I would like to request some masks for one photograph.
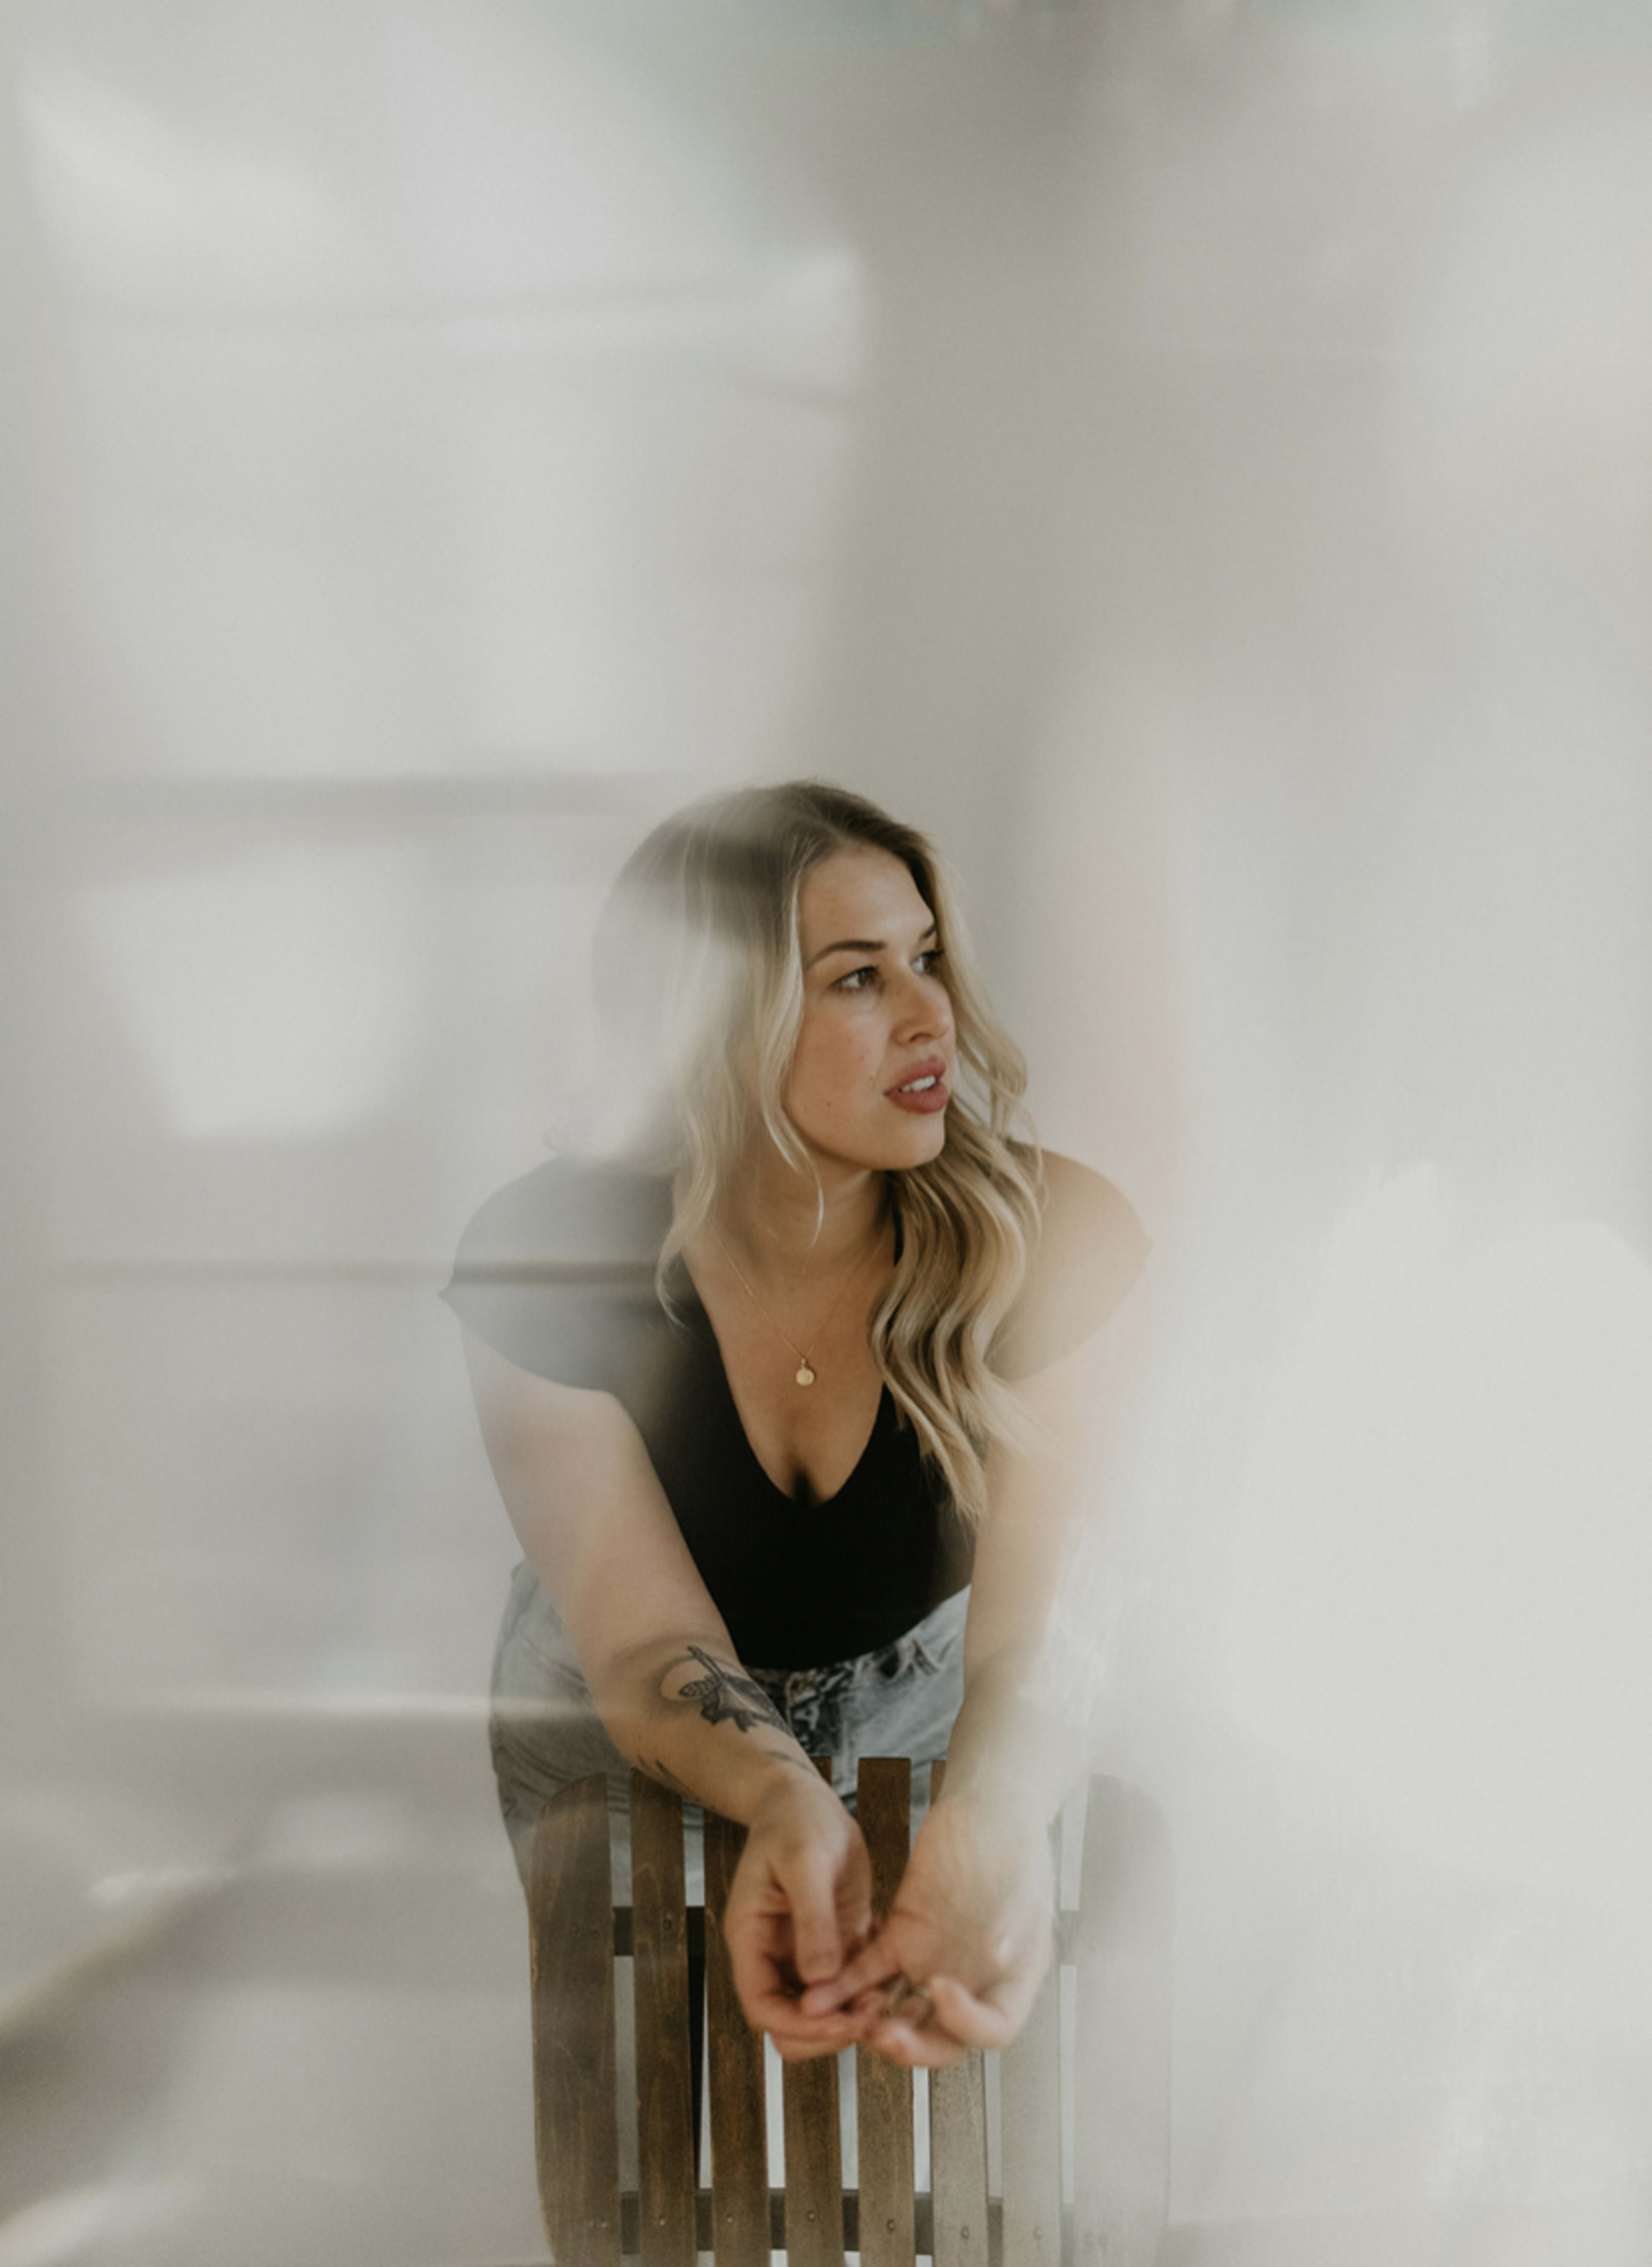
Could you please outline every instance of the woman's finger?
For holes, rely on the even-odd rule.
[[[843,2021],[822,2023],[801,2023],[781,2009],[773,2010],[773,2019],[763,2026],[784,2060],[793,2061],[836,2053],[859,2041],[861,2026]]]
[[[822,2015],[804,2014],[796,1989],[786,1971],[786,1963],[758,1953],[735,1965],[735,1982],[742,2009],[753,2029],[767,2032],[779,2042],[791,2042],[814,2053],[852,2043],[865,2027],[861,2021],[846,2011],[834,2009]]]
[[[901,1972],[901,1959],[887,1941],[874,1935],[871,1941],[856,1952],[828,1982],[814,1985],[804,1992],[801,2003],[808,2013],[818,2013],[836,2006],[848,2006],[866,1991],[885,1989]]]
[[[903,1972],[894,1979],[884,1996],[881,2013],[890,2017],[898,2014],[915,2027],[921,2027],[935,2012],[934,2000],[927,1986],[916,1981]]]
[[[723,1920],[736,1993],[752,2027],[797,2043],[812,2053],[850,2042],[860,2029],[844,2013],[842,1994],[833,1988],[846,1955],[869,1926],[869,1869],[859,1834],[833,1801],[823,1833],[772,1832],[764,1837],[755,1826],[737,1872]],[[807,2007],[800,2002],[808,1986],[818,1987]],[[830,2018],[830,2034],[821,2027]]]
[[[938,1974],[930,1979],[930,1993],[937,2019],[944,2030],[968,2046],[997,2049],[1007,2044],[1019,2030],[1027,2010],[1017,2004],[1022,1995],[1013,1987],[1003,1985],[983,1995],[974,1994],[955,1978]]]
[[[799,1983],[805,1987],[834,1984],[841,1973],[847,1948],[840,1919],[834,1870],[825,1852],[812,1849],[799,1853],[784,1874],[782,1884],[789,1903],[793,1963]]]
[[[1016,2036],[1025,2017],[1027,1995],[1019,1986],[1005,1984],[976,1995],[954,1978],[937,1974],[930,1978],[918,1997],[908,1996],[872,2019],[866,2043],[874,2051],[907,2066],[941,2067],[957,2061],[971,2049],[1001,2049]]]

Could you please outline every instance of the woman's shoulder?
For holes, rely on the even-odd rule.
[[[1064,1154],[1045,1150],[1040,1156],[1044,1197],[1039,1229],[1021,1291],[999,1336],[997,1367],[1007,1377],[1031,1376],[1093,1338],[1120,1306],[1146,1264],[1151,1244],[1134,1205],[1107,1176]]]
[[[1044,1234],[1064,1233],[1098,1251],[1103,1248],[1119,1258],[1134,1250],[1139,1265],[1151,1244],[1134,1206],[1115,1182],[1098,1170],[1061,1153],[1047,1150],[1040,1153],[1046,1192]]]
[[[463,1232],[450,1279],[441,1295],[471,1333],[517,1368],[564,1385],[618,1391],[635,1367],[639,1329],[658,1314],[653,1282],[659,1251],[670,1221],[670,1184],[662,1176],[555,1157],[501,1187],[482,1204]]]
[[[654,1264],[671,1218],[669,1178],[621,1164],[556,1156],[494,1191],[474,1212],[459,1238],[456,1276],[537,1269],[559,1274],[609,1271],[618,1276]]]

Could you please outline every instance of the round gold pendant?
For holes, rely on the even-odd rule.
[[[800,1365],[796,1373],[795,1382],[800,1387],[811,1386],[815,1379],[815,1371],[805,1361]]]

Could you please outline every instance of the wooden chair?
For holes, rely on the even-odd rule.
[[[1026,2028],[1000,2058],[1001,2196],[988,2192],[986,2056],[930,2074],[930,2190],[915,2192],[912,2073],[857,2049],[859,2187],[843,2190],[836,2058],[784,2067],[785,2188],[769,2188],[764,2042],[745,2025],[718,1926],[744,1831],[713,1815],[705,1820],[705,1916],[685,1904],[681,1801],[641,1774],[632,1774],[632,1907],[612,1904],[606,1782],[596,1777],[566,1788],[547,1805],[536,1833],[530,1901],[536,2138],[541,2202],[550,2248],[559,2267],[615,2267],[628,2255],[649,2267],[695,2267],[697,2252],[713,2251],[719,2267],[768,2267],[770,2249],[786,2250],[792,2267],[842,2267],[846,2249],[869,2267],[908,2267],[922,2254],[941,2267],[1152,2267],[1167,2211],[1169,1867],[1163,1822],[1139,1792],[1099,1778],[1088,1786],[1078,1907],[1056,1915],[1057,1954]],[[910,1766],[903,1760],[861,1761],[857,1812],[871,1852],[877,1902],[888,1904],[909,1850]],[[633,1958],[640,2189],[621,2194],[618,2121],[614,1959]],[[697,2180],[697,2090],[691,2018],[691,1955],[704,1942],[711,2164],[709,2188]],[[1076,1977],[1076,2049],[1064,2074],[1057,1977]],[[1063,2209],[1060,2139],[1064,2109],[1074,2137],[1075,2198]]]

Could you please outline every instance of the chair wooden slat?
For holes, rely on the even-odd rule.
[[[826,2057],[782,2066],[782,2093],[786,2189],[786,2248],[789,2267],[844,2267],[844,2246],[838,2077],[836,2058]],[[830,1784],[831,1759],[816,1757],[815,1771]]]
[[[640,1775],[633,1784],[634,1919],[612,1909],[607,1783],[595,1777],[552,1798],[535,1834],[530,1899],[536,2141],[545,2234],[560,2267],[621,2267],[622,2247],[648,2267],[695,2267],[695,2253],[713,2249],[720,2267],[768,2267],[770,2249],[786,2244],[793,2267],[841,2267],[845,2246],[871,2267],[915,2267],[915,2253],[932,2255],[935,2267],[1061,2267],[1062,2259],[1151,2267],[1162,2243],[1168,2208],[1171,1878],[1162,1817],[1143,1794],[1100,1779],[1089,1785],[1080,1912],[1064,1917],[1059,1941],[1077,1968],[1077,2053],[1071,2099],[1063,2103],[1059,1984],[1053,1969],[1020,2035],[1001,2058],[1004,2200],[987,2197],[985,2059],[979,2054],[929,2076],[932,2194],[913,2195],[912,2075],[866,2053],[859,2056],[859,2195],[842,2191],[835,2062],[792,2066],[784,2078],[788,2188],[783,2196],[768,2189],[764,2047],[740,2010],[720,1922],[744,1834],[714,1816],[705,1820],[705,1958],[713,2159],[711,2190],[696,2189],[688,2045],[691,1941],[701,1917],[683,1910],[681,1804]],[[907,1860],[910,1813],[910,1769],[903,1761],[862,1762],[859,1809],[873,1863],[875,1904],[886,1910]],[[612,1960],[622,1939],[636,1958],[640,2195],[620,2197]],[[1064,2232],[1059,2190],[1064,2108],[1074,2130],[1077,2194]]]
[[[642,1772],[632,1772],[631,1789],[632,1881],[632,1952],[634,1963],[635,2037],[639,2138],[639,2247],[642,2267],[696,2267],[689,1970],[682,1799]]]
[[[768,2267],[770,2240],[763,2040],[749,2029],[737,1996],[720,1922],[744,1838],[742,1828],[708,1811],[705,1822],[707,2030],[714,2250],[718,2267]]]
[[[1168,2213],[1171,1883],[1167,1840],[1161,1816],[1142,1794],[1112,1780],[1093,1779],[1089,1786],[1078,1944],[1074,2228],[1079,2258],[1105,2258],[1111,2267],[1149,2267],[1156,2256]]]
[[[834,2057],[784,2065],[782,2085],[785,2147],[786,2248],[790,2267],[843,2267],[844,2253],[837,2068]]]
[[[1052,1960],[1022,2030],[1000,2055],[1001,2176],[1004,2237],[1002,2267],[1061,2267],[1062,2232],[1059,2005],[1059,1970]]]
[[[712,2191],[701,2186],[695,2195],[695,2222],[699,2252],[710,2253],[713,2247]],[[772,2252],[785,2250],[786,2200],[784,2190],[770,2191],[768,2201],[770,2248]],[[840,2203],[845,2250],[859,2250],[859,2200],[856,2190],[844,2190]],[[622,2197],[622,2232],[625,2252],[633,2256],[639,2251],[637,2198],[628,2191]],[[917,2248],[919,2256],[928,2256],[931,2247],[928,2196],[916,2198]],[[999,2208],[995,2200],[989,2204],[994,2217],[994,2239],[998,2241],[997,2216]]]
[[[933,2218],[933,2256],[935,2267],[987,2267],[990,2252],[987,2174],[985,2068],[983,2052],[973,2049],[961,2062],[930,2072],[931,2187]],[[932,1769],[931,1801],[938,1800],[942,1791],[946,1764],[937,1761]]]
[[[913,2085],[911,2073],[859,2047],[856,2055],[859,2249],[864,2267],[915,2267]],[[857,1815],[871,1857],[874,1911],[883,1914],[894,1899],[910,1850],[910,1765],[904,1758],[862,1758],[858,1770]]]
[[[607,1781],[595,1775],[564,1789],[547,1804],[536,1830],[530,1867],[530,1977],[537,2168],[546,2236],[552,2256],[567,2267],[619,2267],[621,2233],[612,1955],[612,1901]]]
[[[987,2267],[989,2247],[984,2056],[974,2049],[961,2061],[930,2072],[931,2187],[933,2203],[935,2267]]]

